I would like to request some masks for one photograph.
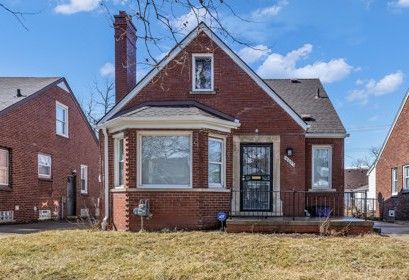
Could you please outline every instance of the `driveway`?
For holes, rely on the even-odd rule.
[[[388,223],[384,222],[376,222],[375,221],[374,226],[375,229],[379,229],[381,234],[393,237],[401,240],[408,241],[409,243],[409,224]]]
[[[0,238],[15,235],[24,234],[28,234],[51,230],[66,230],[81,229],[85,229],[90,226],[84,224],[71,222],[59,221],[45,221],[41,222],[26,224],[14,224],[0,225]]]

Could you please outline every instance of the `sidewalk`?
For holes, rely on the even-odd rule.
[[[400,240],[406,241],[409,242],[409,224],[403,223],[394,223],[378,222],[374,222],[374,227],[375,229],[379,229],[381,234],[396,238]]]

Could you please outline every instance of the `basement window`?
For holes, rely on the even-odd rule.
[[[192,59],[192,91],[197,92],[212,92],[214,89],[214,75],[213,54],[193,54]]]

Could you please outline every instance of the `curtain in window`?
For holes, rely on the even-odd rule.
[[[190,186],[190,172],[191,168],[190,164],[191,160],[190,157],[191,151],[190,136],[142,136],[142,185],[171,185]]]
[[[39,175],[51,176],[51,157],[46,155],[40,155],[42,154],[38,155],[38,171]]]
[[[212,71],[211,66],[211,58],[207,57],[196,57],[195,60],[195,89],[211,89],[212,85],[212,81],[211,80],[212,76],[211,71]]]

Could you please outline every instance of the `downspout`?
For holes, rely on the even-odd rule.
[[[108,140],[107,129],[103,127],[104,143],[104,180],[105,200],[105,205],[104,210],[105,208],[105,216],[102,222],[101,226],[103,230],[107,230],[109,223],[109,188],[108,167],[109,166],[108,159]]]

